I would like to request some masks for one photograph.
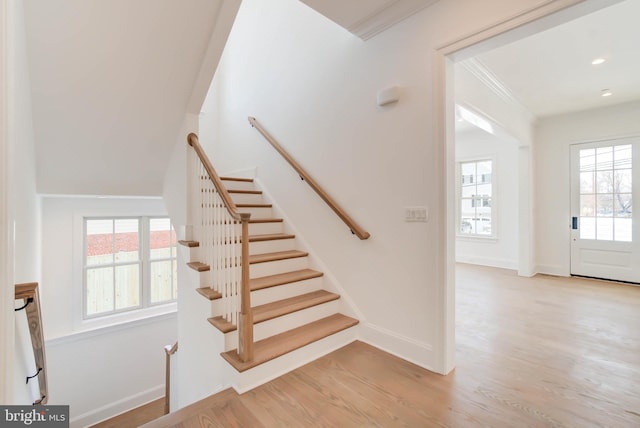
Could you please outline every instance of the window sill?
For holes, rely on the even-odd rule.
[[[472,235],[456,235],[456,240],[471,242],[488,242],[497,243],[499,240],[497,236],[493,235],[489,236],[476,235],[470,236]]]
[[[84,320],[78,323],[76,330],[68,334],[46,339],[45,343],[48,347],[87,339],[104,334],[112,333],[127,329],[138,327],[163,320],[168,319],[175,318],[177,311],[177,302],[168,304],[139,310],[131,312],[102,317],[98,319]]]

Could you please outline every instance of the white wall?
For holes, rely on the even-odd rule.
[[[42,293],[43,319],[49,375],[50,404],[70,404],[72,426],[83,426],[100,421],[164,395],[164,346],[175,342],[177,338],[177,325],[175,312],[165,309],[146,319],[127,323],[115,315],[106,326],[81,321],[82,271],[82,216],[151,215],[167,215],[161,198],[115,198],[42,196]]]
[[[426,367],[445,370],[433,350],[443,328],[438,319],[444,245],[440,231],[446,229],[443,207],[439,206],[443,184],[442,165],[438,164],[443,142],[434,140],[434,92],[433,57],[434,49],[527,10],[539,2],[533,1],[439,2],[365,43],[296,0],[257,1],[244,0],[204,108],[201,125],[203,141],[217,170],[232,171],[256,167],[261,180],[363,313],[363,338]],[[246,122],[249,115],[255,116],[339,203],[372,234],[368,241],[359,241]],[[391,85],[401,86],[402,96],[397,104],[379,108],[375,102],[377,91]],[[404,223],[404,206],[427,205],[431,214],[429,223]]]
[[[537,270],[542,273],[566,276],[570,274],[570,144],[607,139],[624,136],[640,135],[640,103],[635,102],[599,109],[591,110],[541,119],[536,129],[534,152],[534,172],[536,184],[535,194],[536,206],[536,223],[537,237],[536,246]]]
[[[3,304],[1,309],[3,314],[2,349],[2,390],[0,397],[1,403],[30,404],[39,397],[37,393],[37,382],[33,381],[25,385],[24,377],[35,374],[35,365],[29,332],[23,311],[14,313],[14,283],[39,281],[38,208],[38,199],[35,192],[35,163],[28,63],[25,54],[25,33],[23,3],[15,1],[7,1],[0,4],[2,11],[2,89],[2,157],[0,167],[3,171],[2,182],[2,214],[1,224],[3,229],[0,255],[3,259],[2,272]]]
[[[518,269],[519,226],[518,205],[519,201],[518,188],[518,155],[519,149],[515,141],[506,141],[479,129],[475,128],[464,132],[456,133],[456,162],[480,159],[490,159],[494,160],[493,169],[494,188],[495,192],[492,207],[492,214],[495,218],[496,230],[496,238],[482,238],[460,237],[456,238],[456,261],[512,269]]]

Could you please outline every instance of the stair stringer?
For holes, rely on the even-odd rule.
[[[228,364],[220,358],[212,364],[211,354],[217,356],[224,350],[224,336],[209,324],[206,319],[211,314],[211,303],[194,291],[194,285],[200,286],[202,275],[187,266],[185,262],[190,259],[193,249],[179,247],[179,270],[180,282],[178,305],[178,328],[179,350],[175,357],[177,358],[176,383],[171,385],[173,397],[177,397],[177,408],[183,407],[225,389],[230,383],[229,376],[220,376]]]
[[[258,188],[263,192],[263,196],[265,200],[272,205],[272,209],[275,214],[284,220],[284,231],[295,235],[299,249],[308,252],[308,263],[310,268],[323,272],[324,284],[324,289],[340,295],[341,307],[342,314],[358,319],[361,324],[366,323],[365,317],[351,298],[348,292],[343,288],[338,280],[328,267],[316,253],[295,224],[272,196],[262,182],[258,177],[251,177]]]

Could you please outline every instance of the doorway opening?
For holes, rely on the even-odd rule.
[[[440,372],[447,373],[454,367],[455,353],[455,264],[456,232],[462,227],[457,210],[456,166],[455,147],[455,99],[454,70],[456,64],[496,48],[555,27],[617,3],[625,3],[620,1],[603,2],[596,0],[565,2],[550,2],[540,7],[474,34],[466,38],[458,40],[437,50],[434,59],[434,81],[436,104],[435,138],[442,143],[440,155],[443,168],[441,175],[444,181],[442,200],[446,221],[443,236],[445,244],[445,259],[440,277],[443,285],[439,298],[441,303],[439,317],[444,327],[438,340],[444,351],[440,363]],[[531,159],[531,144],[533,140],[533,130],[531,125],[525,135],[514,135],[518,141],[518,164],[517,203],[518,221],[517,264],[520,275],[529,276],[541,271],[566,276],[569,272],[568,265],[553,271],[554,266],[545,266],[541,270],[538,260],[534,260],[534,224],[533,209],[534,189],[532,176],[538,173]],[[569,237],[568,193],[565,198],[564,219],[558,227]],[[564,166],[560,168],[568,169],[568,149],[564,159],[550,159]],[[568,237],[560,251],[565,252],[568,261]],[[504,124],[506,129],[515,122],[508,120]],[[569,181],[567,176],[566,183],[567,190]]]

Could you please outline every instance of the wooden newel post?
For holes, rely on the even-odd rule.
[[[241,287],[241,299],[240,316],[238,319],[238,354],[242,362],[253,361],[253,318],[250,299],[249,268],[249,253],[248,230],[250,215],[249,213],[241,213],[242,232],[241,249],[242,278]]]

